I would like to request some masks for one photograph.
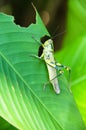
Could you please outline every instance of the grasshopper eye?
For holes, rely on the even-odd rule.
[[[52,43],[51,42],[51,47],[54,51],[54,47]]]

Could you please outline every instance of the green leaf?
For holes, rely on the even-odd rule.
[[[59,59],[59,61],[66,65],[72,66],[71,67],[72,71],[71,76],[71,88],[73,92],[74,97],[78,105],[80,112],[82,115],[83,119],[86,125],[86,122],[86,89],[86,21],[85,23],[86,15],[86,8],[83,8],[86,6],[86,2],[84,1],[74,1],[70,0],[69,3],[68,17],[67,26],[67,35],[65,36],[64,43],[64,49],[60,51],[60,52],[56,54],[56,59]]]
[[[16,128],[11,125],[6,121],[0,117],[0,130],[18,130]]]
[[[43,61],[31,56],[33,54],[37,55],[40,44],[37,43],[32,37],[33,37],[39,41],[40,41],[40,38],[46,34],[49,35],[40,18],[37,12],[36,13],[36,24],[32,24],[27,28],[23,28],[14,24],[13,21],[13,17],[2,14],[0,14],[0,113],[1,117],[8,121],[10,123],[14,126],[19,129],[25,130],[29,129],[30,130],[42,130],[49,129],[56,130],[54,129],[63,130],[68,130],[73,128],[75,130],[85,130],[85,127],[80,114],[78,110],[75,102],[73,97],[68,88],[68,84],[67,81],[64,76],[60,77],[59,78],[59,84],[61,89],[61,93],[60,95],[56,95],[51,85],[49,83],[45,89],[44,91],[43,87],[44,85],[48,80],[48,74],[46,66],[44,61]]]

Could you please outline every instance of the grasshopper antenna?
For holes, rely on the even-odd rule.
[[[50,38],[53,39],[65,33],[66,31],[66,30]]]
[[[56,34],[56,32],[59,28],[59,26],[58,24],[54,32],[51,37],[52,40],[57,37],[65,33],[66,31],[66,30],[60,33]]]
[[[55,36],[56,32],[59,28],[59,26],[58,24],[55,30],[52,35],[52,37]]]
[[[41,45],[41,43],[36,39],[35,38],[33,35],[32,37],[34,40],[35,41],[39,44]]]

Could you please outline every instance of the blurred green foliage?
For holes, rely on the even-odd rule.
[[[67,27],[67,31],[66,35],[64,39],[64,49],[60,52],[56,54],[56,58],[60,60],[61,62],[65,64],[65,63],[71,66],[72,71],[71,76],[71,88],[73,92],[74,97],[78,105],[80,111],[82,115],[84,122],[85,120],[85,125],[86,123],[86,90],[86,21],[86,10],[85,5],[86,7],[86,1],[75,1],[69,0],[68,5],[69,8],[68,9]]]

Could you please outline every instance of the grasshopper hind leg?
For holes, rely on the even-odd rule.
[[[57,77],[61,76],[63,73],[62,69],[61,71],[60,69],[58,74],[59,75],[57,75],[52,79],[45,83],[44,84],[44,90],[48,84],[52,84],[53,88],[56,93],[56,94],[60,94],[60,89]]]
[[[56,65],[57,71],[59,67],[61,70],[64,69],[68,71],[69,73],[69,81],[70,79],[71,68],[69,67],[56,62]]]
[[[49,81],[47,83],[44,83],[44,91],[47,85],[49,84],[52,84],[53,88],[56,93],[56,94],[59,94],[60,92],[59,84],[57,83],[58,82],[56,78],[56,82],[55,81],[53,82],[53,80]],[[54,79],[55,80],[55,79]]]

